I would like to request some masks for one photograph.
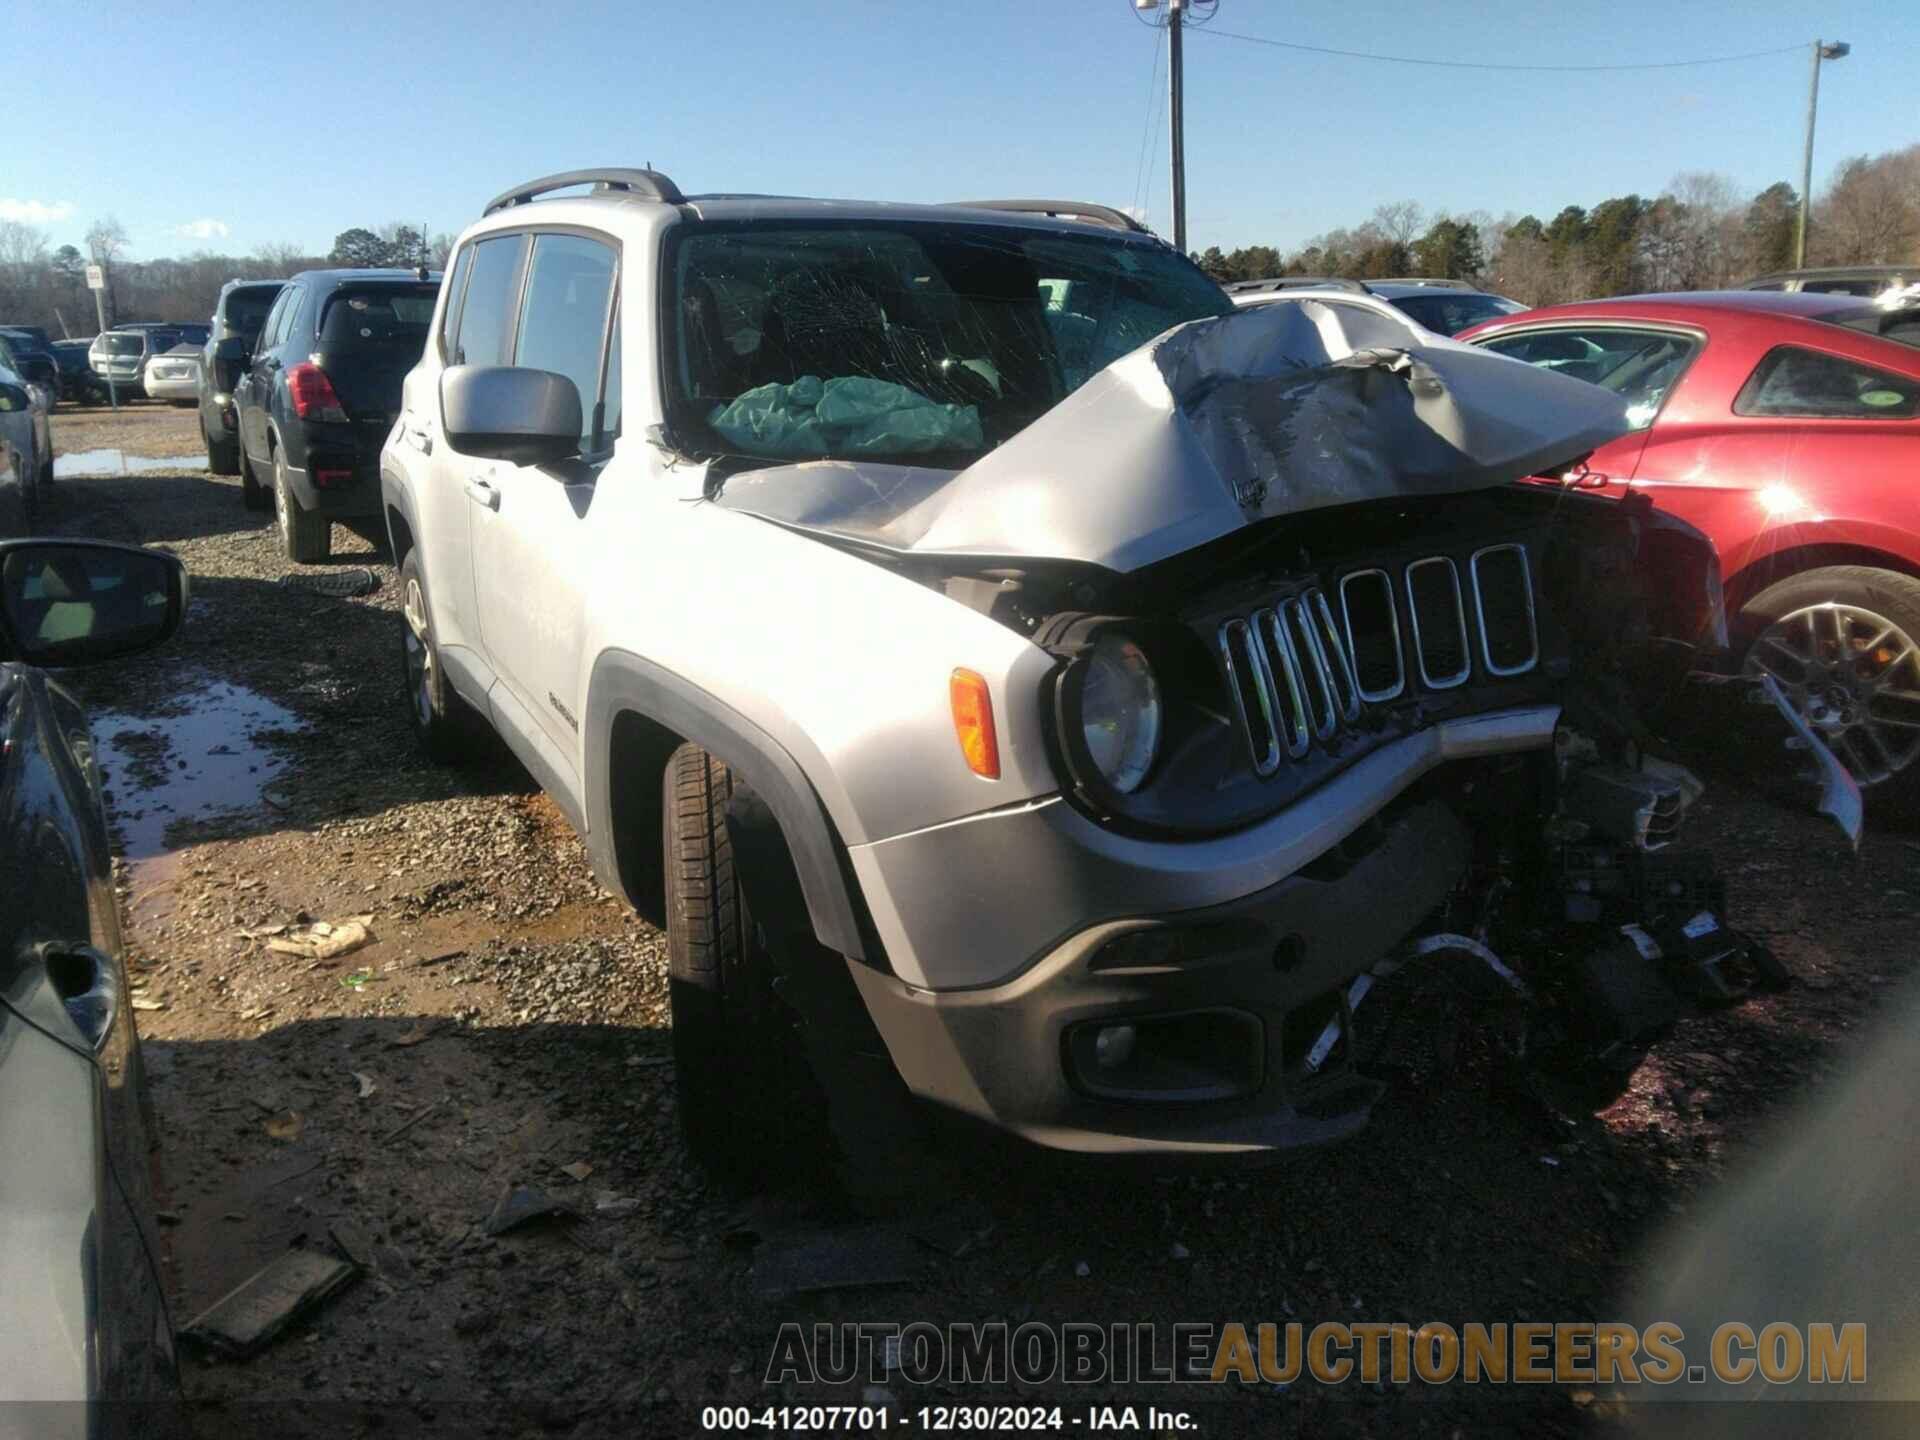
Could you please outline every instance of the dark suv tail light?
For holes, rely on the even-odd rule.
[[[286,373],[288,393],[297,417],[303,420],[346,422],[348,417],[325,372],[316,363],[305,361],[290,367]]]

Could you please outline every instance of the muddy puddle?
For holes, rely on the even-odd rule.
[[[89,721],[108,802],[109,817],[125,860],[136,872],[153,865],[168,849],[169,831],[177,825],[235,819],[270,813],[273,805],[264,792],[282,773],[287,763],[264,743],[268,732],[301,730],[304,723],[291,711],[249,688],[204,676],[187,687],[165,714],[144,716],[97,711]]]
[[[153,473],[175,473],[205,469],[206,462],[204,453],[159,457],[131,454],[119,449],[105,448],[56,456],[54,466],[55,479],[85,477],[109,477]]]

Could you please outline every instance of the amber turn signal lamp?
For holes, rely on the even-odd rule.
[[[957,738],[964,757],[970,769],[982,778],[999,779],[1000,765],[990,693],[986,680],[975,671],[956,667],[950,678],[950,701]]]

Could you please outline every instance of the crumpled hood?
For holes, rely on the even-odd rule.
[[[719,503],[802,529],[818,530],[913,554],[1073,560],[1128,573],[1271,517],[1384,498],[1441,496],[1503,484],[1568,463],[1629,429],[1622,400],[1598,387],[1436,336],[1387,308],[1307,301],[1259,305],[1177,327],[1110,365],[1028,427],[963,471],[831,460],[750,471],[728,478]]]

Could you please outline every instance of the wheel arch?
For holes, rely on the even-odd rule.
[[[631,652],[610,649],[596,660],[589,684],[584,726],[588,850],[597,876],[653,924],[664,925],[664,877],[662,845],[662,781],[671,754],[681,743],[694,742],[725,763],[768,804],[791,854],[816,939],[845,956],[885,968],[877,942],[857,900],[844,845],[813,786],[793,756],[754,721],[691,682]]]
[[[1770,586],[1809,570],[1838,566],[1861,566],[1885,570],[1920,579],[1920,563],[1894,552],[1867,545],[1843,542],[1818,542],[1780,548],[1749,563],[1724,581],[1728,616],[1737,633],[1739,612],[1748,602]]]

